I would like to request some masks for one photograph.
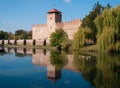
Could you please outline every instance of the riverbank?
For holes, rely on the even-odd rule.
[[[91,45],[83,47],[78,50],[77,51],[72,48],[67,49],[69,50],[64,50],[63,48],[63,50],[69,53],[78,52],[81,54],[88,54],[94,56],[98,56],[101,52],[98,50],[97,45]],[[53,51],[59,51],[59,48],[57,47],[53,47],[49,45],[45,46],[40,46],[26,45],[4,45],[5,48],[23,48],[36,49],[50,50]],[[107,53],[105,54],[120,54],[118,53],[114,53],[116,52],[112,53],[102,52],[103,54]]]
[[[52,50],[56,50],[56,47],[46,46],[39,46],[27,45],[4,45],[5,48],[26,48],[39,49],[45,49]]]
[[[53,47],[48,45],[46,46],[40,46],[26,45],[4,45],[4,47],[9,48],[7,47],[12,48],[19,48],[17,47],[21,48],[19,47],[23,48],[27,48],[40,49],[44,49],[53,50],[57,50],[57,47]],[[86,46],[80,49],[79,51],[81,51],[84,52],[82,51],[87,52],[98,52],[97,46],[96,45],[92,45],[90,46]],[[75,50],[70,48],[68,51],[75,51]]]
[[[97,45],[89,45],[91,46],[86,46],[82,48],[80,48],[80,51],[84,51],[93,52],[98,52],[99,51]]]

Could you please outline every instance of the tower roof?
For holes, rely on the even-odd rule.
[[[54,8],[54,9],[49,10],[47,13],[62,13],[60,11]]]

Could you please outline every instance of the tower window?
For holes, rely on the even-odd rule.
[[[50,20],[52,20],[52,17],[50,17]]]
[[[50,29],[52,29],[52,26],[50,26]]]

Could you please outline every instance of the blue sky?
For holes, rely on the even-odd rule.
[[[83,19],[92,9],[95,3],[99,1],[103,6],[107,5],[109,2],[112,7],[113,7],[117,5],[120,5],[120,0],[0,0],[0,30],[3,30],[9,32],[15,32],[15,30],[22,29],[27,30],[31,30],[33,24],[45,24],[46,22],[46,12],[51,9],[55,7],[57,9],[61,11],[63,15],[63,21],[68,21],[74,19]],[[55,6],[53,5],[54,3],[55,5]]]

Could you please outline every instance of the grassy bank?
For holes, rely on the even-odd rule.
[[[97,45],[89,45],[91,46],[87,46],[80,48],[80,51],[85,51],[94,52],[98,52],[98,50]]]
[[[44,49],[53,50],[57,50],[57,47],[47,46],[39,46],[25,45],[4,45],[4,47],[9,48],[7,47],[14,48],[27,48],[40,49]],[[90,45],[92,46],[87,46],[80,48],[79,52],[80,51],[89,52],[98,52],[97,46],[95,45]],[[72,48],[68,49],[71,51],[76,51]]]

